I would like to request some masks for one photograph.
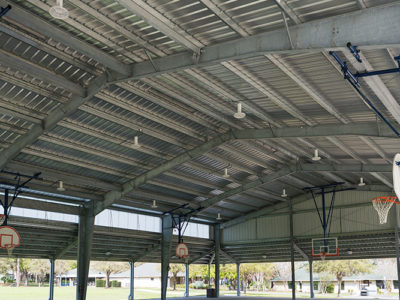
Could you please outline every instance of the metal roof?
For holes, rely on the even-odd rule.
[[[353,187],[362,175],[370,186],[389,191],[393,188],[389,171],[374,170],[375,165],[389,165],[400,144],[395,136],[381,131],[388,130],[344,79],[340,70],[327,52],[332,49],[349,62],[349,68],[375,70],[395,67],[394,55],[400,55],[400,46],[395,32],[382,29],[379,36],[372,36],[373,26],[390,26],[383,21],[400,10],[400,0],[360,1],[259,0],[255,1],[193,0],[188,1],[138,0],[63,1],[71,16],[65,20],[55,20],[47,12],[54,1],[0,1],[0,5],[12,4],[13,8],[0,21],[0,147],[1,151],[0,169],[29,174],[42,171],[43,181],[31,184],[32,189],[54,191],[58,180],[64,180],[67,195],[80,196],[101,203],[109,191],[126,188],[122,198],[111,201],[128,209],[149,209],[153,199],[161,203],[154,216],[187,203],[192,207],[199,208],[198,217],[213,223],[218,212],[227,221],[283,201],[280,195],[283,188],[292,196],[301,195],[304,187],[342,181]],[[399,96],[400,77],[395,73],[372,80],[361,79],[362,90],[397,129],[400,121]],[[363,64],[357,64],[345,46],[350,37],[362,48]],[[287,167],[311,163],[321,168],[304,172],[298,170],[274,177],[275,173]],[[246,118],[238,120],[233,117],[238,102],[242,102]],[[259,137],[251,130],[247,138],[234,136],[237,131],[263,129]],[[334,130],[340,128],[356,128],[353,134],[340,134]],[[324,159],[316,163],[311,160],[315,148]],[[223,142],[207,147],[224,134],[233,134]],[[0,173],[2,183],[12,183],[14,178]],[[133,136],[139,136],[140,149],[133,149]],[[314,128],[319,134],[300,133],[303,128]],[[288,23],[293,45],[289,44],[284,18]],[[297,129],[299,133],[279,135],[281,130]],[[131,190],[132,183],[142,175],[145,180]],[[357,133],[358,128],[373,128],[370,134]],[[336,170],[332,165],[355,166],[347,170]],[[374,16],[370,24],[361,25],[370,14]],[[229,178],[223,178],[224,167],[228,169]],[[371,166],[367,173],[358,165]],[[67,201],[61,197],[48,196],[58,201]],[[347,28],[354,28],[344,35],[340,33]],[[350,26],[346,20],[356,22]],[[330,28],[332,36],[325,34]]]

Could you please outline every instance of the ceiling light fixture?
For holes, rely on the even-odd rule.
[[[347,252],[348,255],[352,255],[353,253],[354,252],[350,249],[348,249]]]
[[[63,181],[59,180],[61,181],[58,181],[58,184],[57,191],[65,191],[66,190],[63,185]]]
[[[360,183],[359,181],[358,186],[365,186],[366,184],[363,179],[363,177],[360,177]]]
[[[245,117],[247,115],[243,112],[242,111],[242,104],[243,103],[239,102],[237,104],[237,111],[238,112],[234,113],[234,117],[238,119],[241,119]]]
[[[284,188],[282,191],[281,197],[285,197],[284,198],[288,196],[286,193],[286,191]]]
[[[158,207],[156,201],[157,200],[153,200],[151,207],[152,208],[157,208]]]
[[[109,256],[113,253],[111,251],[107,251],[105,254],[107,256]]]
[[[314,156],[312,158],[313,161],[319,161],[321,158],[318,153],[318,149],[315,149],[314,152]]]
[[[138,136],[134,136],[134,142],[132,146],[133,149],[139,149],[141,146],[138,141]]]
[[[63,20],[68,18],[69,14],[68,10],[63,7],[63,0],[57,0],[56,2],[57,4],[49,9],[49,12],[52,17]]]
[[[230,176],[228,173],[228,169],[226,168],[224,168],[224,174],[221,176],[224,178],[229,178]]]
[[[219,221],[222,220],[221,214],[219,212],[216,219],[217,220]]]

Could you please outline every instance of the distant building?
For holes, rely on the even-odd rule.
[[[160,264],[156,263],[146,263],[134,268],[134,280],[135,287],[148,287],[161,288],[161,269]],[[75,269],[56,277],[61,278],[63,286],[69,286],[76,285],[77,270]],[[121,282],[121,287],[129,287],[130,281],[130,270],[127,271],[110,275],[110,281],[115,280]],[[105,279],[106,276],[105,273],[91,270],[89,272],[89,278],[88,285],[92,285],[95,286],[97,279]],[[185,272],[179,272],[177,280],[177,284],[180,284],[184,283]],[[168,280],[168,286],[172,286],[173,282],[172,278],[172,274],[170,272]]]
[[[341,292],[359,295],[362,287],[369,287],[373,289],[379,289],[384,291],[390,288],[395,292],[398,291],[399,287],[396,266],[395,264],[385,264],[381,265],[377,265],[371,273],[361,274],[352,276],[344,277],[341,286]],[[297,291],[310,292],[310,279],[308,270],[304,268],[295,271],[295,277],[296,287]],[[279,291],[283,291],[291,288],[291,281],[286,285],[284,280],[280,278],[274,278],[271,282],[272,290]],[[315,293],[320,291],[320,279],[319,274],[313,273],[314,289]],[[335,279],[330,282],[334,285],[334,292],[338,293],[338,285]]]

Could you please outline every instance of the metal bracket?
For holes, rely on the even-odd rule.
[[[303,190],[311,192],[314,202],[323,230],[324,238],[328,237],[331,226],[333,212],[335,199],[336,191],[337,186],[344,184],[344,182],[337,182],[332,184],[319,186],[309,187],[304,188]],[[330,201],[328,215],[326,213],[326,201],[325,197],[327,193],[332,193],[331,203]],[[316,194],[321,194],[322,208],[322,217],[320,212],[315,198]],[[320,191],[316,192],[313,191]]]
[[[172,226],[173,228],[178,230],[178,243],[182,243],[183,241],[183,236],[186,229],[193,214],[198,211],[200,210],[200,208],[194,209],[189,207],[189,203],[186,203],[163,214],[171,214],[172,216]],[[184,209],[189,211],[186,213],[174,214],[174,211],[181,210],[179,209]]]
[[[362,63],[362,60],[359,54],[360,50],[356,48],[358,47],[357,46],[353,46],[349,41],[347,44],[347,46],[351,52],[358,62]]]
[[[2,173],[15,176],[14,180],[16,180],[16,183],[15,183],[13,188],[4,188],[4,202],[0,200],[0,204],[3,208],[4,213],[5,217],[2,225],[0,226],[5,226],[7,225],[8,217],[11,211],[12,206],[17,198],[21,192],[21,188],[25,187],[27,183],[34,179],[40,180],[44,180],[41,178],[39,178],[41,172],[36,173],[33,175],[25,175],[18,173],[11,172],[2,170],[1,173]],[[10,191],[12,192],[13,190],[13,194],[11,200],[9,198]],[[24,178],[28,178],[24,181],[22,179]]]
[[[348,81],[361,97],[366,105],[375,112],[378,117],[387,124],[392,131],[398,136],[400,137],[400,134],[394,127],[382,114],[366,96],[361,92],[360,88],[361,86],[359,80],[360,77],[365,77],[400,72],[400,56],[396,56],[395,58],[399,65],[399,68],[392,69],[359,73],[354,74],[349,70],[347,66],[347,62],[341,60],[339,56],[335,52],[331,51],[328,53],[337,61],[340,66],[344,76],[344,79]],[[350,50],[356,58],[359,57],[359,51],[356,46],[350,46],[349,48]]]
[[[9,11],[10,11],[12,7],[11,5],[7,5],[7,6],[3,8],[4,7],[0,7],[0,19]]]

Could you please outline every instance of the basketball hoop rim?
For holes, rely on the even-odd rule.
[[[400,204],[400,202],[396,201],[398,198],[395,196],[379,196],[381,197],[376,197],[372,199],[372,202],[379,202],[377,203],[382,202],[382,203],[385,202],[392,202],[396,204]]]
[[[311,257],[332,257],[339,256],[339,248],[336,248],[336,253],[327,253],[323,252],[320,254],[314,254],[312,249],[312,251],[311,255],[313,256]]]

